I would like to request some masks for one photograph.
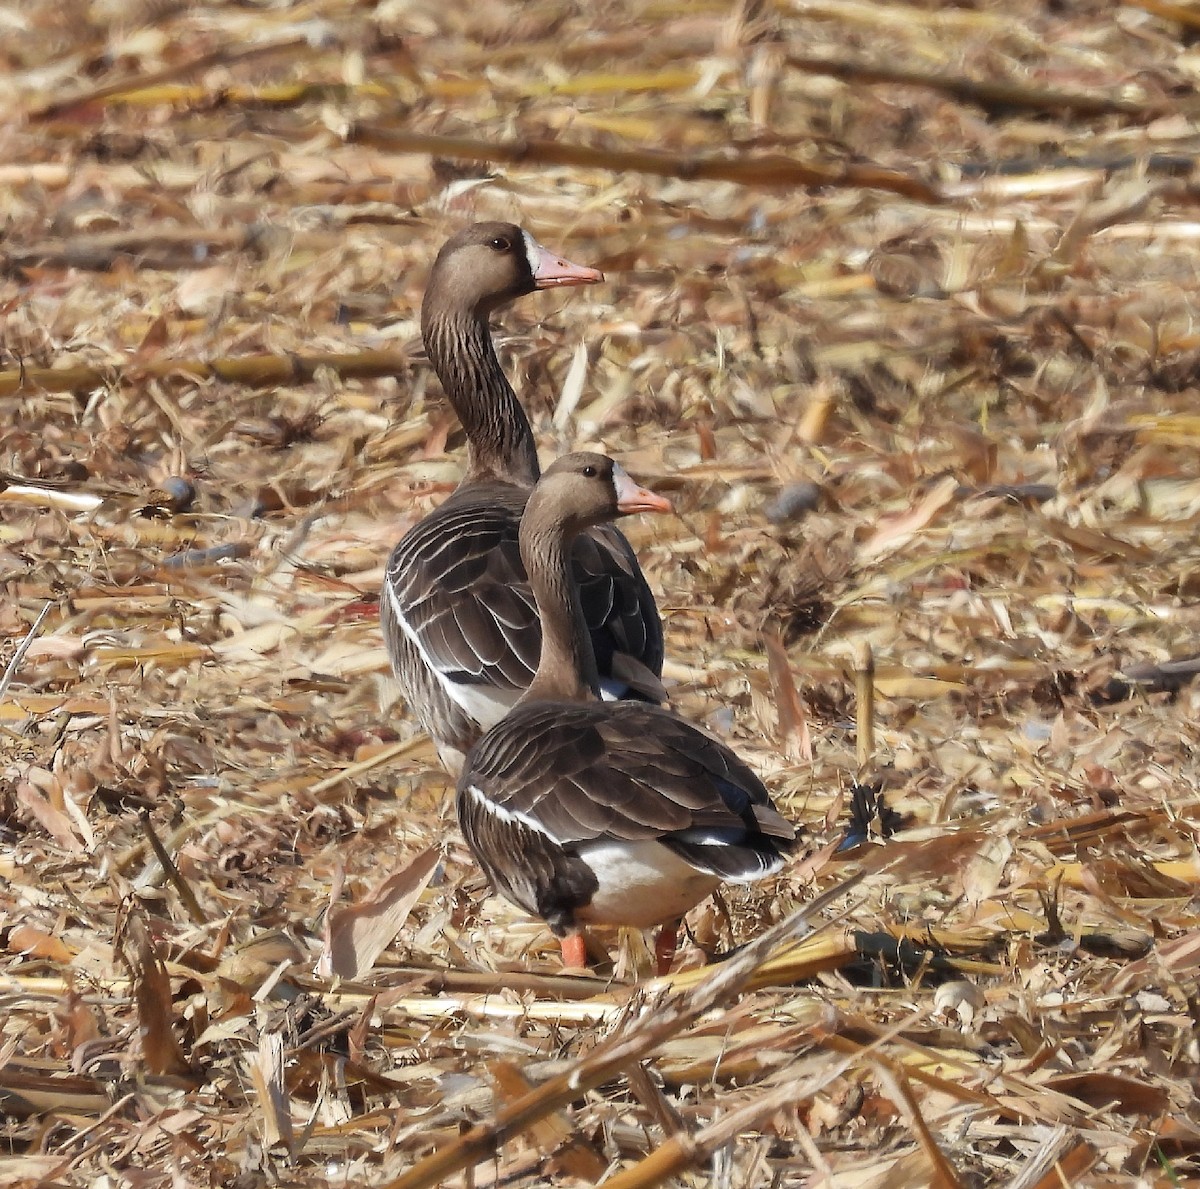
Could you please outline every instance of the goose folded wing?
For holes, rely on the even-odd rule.
[[[579,537],[572,551],[573,572],[601,674],[620,675],[621,656],[634,658],[655,675],[661,672],[664,650],[662,626],[655,601],[630,545],[622,533],[614,525],[603,525]],[[657,700],[666,700],[659,686],[650,685],[646,691]],[[635,680],[625,684],[638,685]]]
[[[761,781],[722,744],[668,712],[638,703],[569,705],[533,703],[516,711],[476,746],[463,779],[499,816],[520,820],[565,847],[585,847],[588,842],[658,840],[698,867],[728,879],[751,879],[778,868],[795,840],[794,829],[773,807]]]
[[[396,549],[389,566],[388,594],[396,618],[425,660],[445,681],[515,690],[529,686],[540,656],[541,633],[534,600],[520,556],[517,532],[525,494],[501,490],[459,502],[452,499],[410,533]],[[571,559],[600,673],[654,670],[640,679],[626,680],[651,697],[659,696],[655,677],[662,665],[662,630],[650,593],[622,535],[599,531],[579,537]]]
[[[534,603],[521,562],[516,537],[519,512],[498,503],[473,503],[452,507],[450,502],[403,539],[389,566],[389,596],[393,601],[392,609],[404,632],[412,639],[427,664],[445,681],[515,690],[526,688],[535,672],[540,650],[540,630]]]

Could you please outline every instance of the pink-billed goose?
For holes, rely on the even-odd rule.
[[[390,557],[381,598],[381,620],[386,647],[405,701],[432,738],[445,768],[456,775],[469,746],[508,711],[532,679],[540,653],[540,626],[518,547],[519,518],[540,472],[531,427],[497,359],[487,321],[489,314],[519,297],[542,289],[598,283],[603,273],[567,261],[545,249],[514,224],[482,223],[467,227],[444,244],[434,264],[422,306],[422,333],[430,360],[464,428],[468,444],[467,472],[452,496],[405,535]],[[606,696],[664,700],[659,678],[663,658],[662,628],[653,597],[627,541],[612,525],[605,525],[578,538],[571,557]]]
[[[573,540],[591,527],[633,512],[671,510],[668,501],[637,486],[619,466],[602,454],[580,453],[565,456],[548,469],[529,498],[520,529],[520,546],[542,623],[542,653],[534,679],[507,716],[478,741],[468,755],[458,785],[456,803],[460,825],[470,849],[498,892],[526,911],[544,918],[561,941],[566,966],[587,964],[582,928],[588,923],[662,928],[656,947],[660,974],[670,967],[680,918],[724,881],[749,882],[779,871],[795,841],[794,828],[774,809],[765,786],[726,745],[664,708],[644,703],[599,701],[598,674],[569,557]]]

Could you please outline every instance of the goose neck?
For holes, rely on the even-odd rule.
[[[450,402],[464,427],[468,443],[468,480],[495,478],[530,488],[541,474],[530,424],[498,360],[490,331],[484,318],[476,313],[452,315],[434,313],[423,315],[422,332],[428,354]]]
[[[535,599],[542,630],[541,653],[537,673],[520,701],[545,700],[586,702],[600,698],[598,671],[577,585],[571,572],[570,553],[575,536],[538,501],[536,495],[527,506],[520,530],[521,553]]]

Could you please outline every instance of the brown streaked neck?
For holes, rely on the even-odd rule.
[[[549,504],[539,501],[535,496],[527,507],[520,530],[520,550],[535,599],[542,630],[541,654],[535,677],[518,702],[538,700],[585,702],[599,700],[600,694],[598,670],[577,587],[570,568],[570,551],[576,534],[568,532]]]
[[[498,360],[486,319],[473,311],[450,312],[428,301],[422,315],[422,333],[428,354],[448,398],[464,428],[468,443],[468,465],[464,482],[492,478],[531,488],[541,475],[530,424]]]

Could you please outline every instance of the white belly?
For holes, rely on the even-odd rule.
[[[637,842],[608,841],[583,844],[578,849],[580,856],[595,873],[600,885],[590,904],[576,912],[578,920],[585,923],[646,928],[677,919],[710,894],[721,882],[718,877],[694,868],[661,843],[650,840]]]

